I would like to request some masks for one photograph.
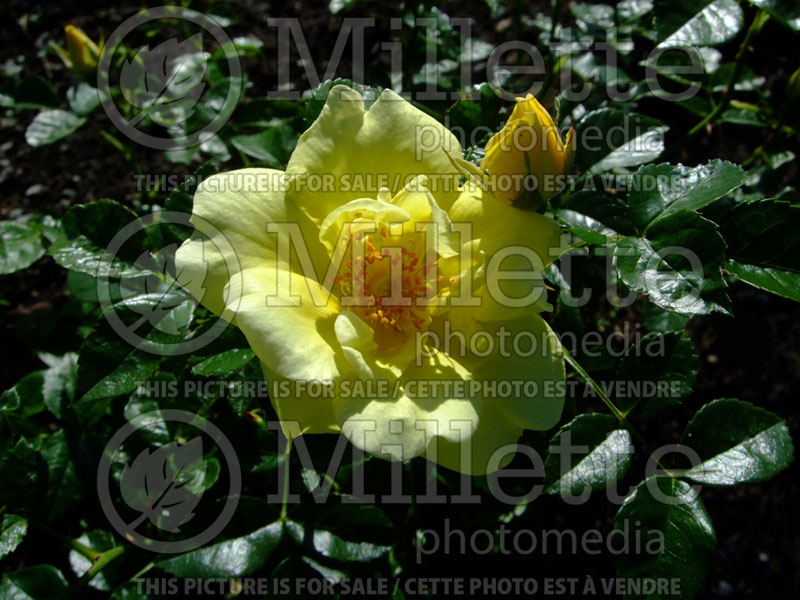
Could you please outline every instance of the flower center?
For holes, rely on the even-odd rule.
[[[403,344],[413,332],[424,330],[430,321],[430,303],[425,301],[429,291],[435,293],[432,270],[435,266],[436,254],[426,259],[425,237],[423,232],[402,236],[390,236],[387,226],[381,225],[376,233],[357,232],[353,234],[354,250],[349,261],[345,262],[336,281],[340,286],[342,307],[353,312],[368,324],[373,332],[375,341],[381,349]]]

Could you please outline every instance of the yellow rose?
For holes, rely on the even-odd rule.
[[[387,89],[366,111],[360,94],[344,86],[334,86],[320,115],[299,140],[285,171],[249,169],[219,174],[203,182],[194,198],[192,222],[212,224],[225,239],[203,238],[196,232],[177,252],[177,269],[189,289],[212,311],[225,315],[244,332],[270,382],[271,400],[287,436],[343,432],[355,446],[385,459],[403,460],[421,456],[463,473],[481,474],[501,467],[513,457],[513,447],[524,429],[549,429],[559,422],[563,403],[564,364],[558,339],[538,313],[547,308],[542,272],[559,240],[559,227],[547,217],[505,205],[477,186],[461,186],[450,156],[463,153],[455,137],[439,123]],[[309,393],[309,381],[327,382],[331,394]],[[502,277],[509,270],[521,271],[521,276]],[[225,247],[235,248],[235,257],[225,256]],[[505,335],[506,352],[499,346]]]
[[[481,166],[488,174],[488,187],[499,200],[507,202],[519,201],[529,191],[535,204],[545,201],[557,193],[562,185],[556,177],[568,174],[572,168],[575,150],[572,130],[562,139],[551,116],[533,95],[529,94],[524,98],[517,98],[515,107],[504,127],[489,140]],[[522,180],[527,175],[531,176],[536,185],[526,187]]]

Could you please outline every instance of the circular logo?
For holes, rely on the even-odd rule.
[[[173,356],[194,352],[208,345],[223,332],[233,318],[241,298],[243,276],[236,250],[221,231],[202,217],[174,211],[159,211],[134,220],[120,230],[111,240],[105,250],[97,271],[97,295],[104,317],[118,335],[134,347],[151,354]],[[133,262],[119,258],[120,253],[135,251],[150,227],[179,226],[195,230],[186,252],[195,255],[197,259],[180,266],[176,264],[177,243],[169,244],[157,252],[142,251]],[[227,283],[220,299],[221,311],[215,320],[200,327],[195,335],[186,335],[196,307],[209,292],[205,287],[211,276],[210,269],[226,271],[222,275]]]
[[[176,6],[165,6],[147,9],[123,22],[106,41],[98,66],[97,81],[103,108],[114,125],[129,138],[142,145],[159,150],[186,149],[208,140],[224,125],[237,105],[243,86],[239,57],[230,38],[212,18],[190,9]],[[119,94],[113,94],[111,88],[111,67],[119,50],[124,49],[123,40],[137,29],[155,20],[171,22],[177,19],[195,32],[185,37],[174,37],[160,41],[155,39],[124,54],[119,73]],[[160,137],[144,131],[154,123],[166,129],[166,134]],[[204,37],[214,41],[217,47],[212,54],[204,49]]]
[[[217,536],[230,521],[236,509],[241,489],[241,470],[233,446],[219,428],[201,416],[183,410],[167,409],[141,413],[121,427],[112,437],[105,448],[99,463],[97,477],[97,491],[103,511],[112,526],[118,533],[136,546],[158,553],[182,553],[202,546]],[[200,532],[183,539],[175,539],[195,517],[195,510],[204,495],[209,471],[204,445],[213,444],[220,449],[226,465],[229,483],[223,508],[214,520]],[[152,450],[147,447],[129,458],[123,448],[125,442],[138,430],[161,422],[185,424],[200,431],[183,443],[172,441]],[[111,486],[112,465],[124,463],[118,479],[121,500],[127,507],[125,519],[112,501]],[[170,539],[154,539],[141,533],[147,523]]]

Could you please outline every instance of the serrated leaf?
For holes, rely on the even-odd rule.
[[[648,229],[647,238],[626,237],[619,241],[614,250],[614,255],[618,272],[623,282],[632,289],[649,295],[650,300],[662,308],[686,315],[705,314],[715,311],[727,312],[728,301],[725,291],[725,284],[720,271],[724,256],[725,244],[714,223],[691,211],[679,211],[661,218]]]
[[[41,227],[33,223],[25,223],[14,221],[2,221],[0,225],[0,275],[12,273],[27,268],[45,254],[45,249],[42,243],[42,234]]]
[[[388,553],[393,547],[367,542],[354,542],[346,540],[330,531],[319,529],[315,530],[311,527],[305,527],[301,524],[291,521],[286,521],[286,531],[298,545],[307,545],[321,555],[331,559],[346,562],[367,562],[378,559]]]
[[[747,0],[752,4],[766,11],[780,23],[796,31],[800,31],[800,5],[793,0]]]
[[[0,585],[0,597],[4,600],[52,600],[59,597],[67,591],[68,585],[62,574],[56,567],[49,565],[36,565],[5,574]]]
[[[180,526],[190,520],[194,515],[192,511],[199,501],[202,495],[202,482],[205,478],[206,462],[203,458],[202,437],[198,436],[180,446],[174,441],[150,453],[149,449],[144,449],[130,465],[126,463],[120,479],[120,487],[122,498],[132,508],[140,512],[141,516],[128,526],[133,530],[146,518],[159,529],[172,532],[180,531]],[[193,486],[193,481],[200,483]],[[197,493],[198,486],[201,492]]]
[[[46,493],[47,485],[47,467],[41,456],[32,445],[23,439],[19,439],[11,448],[0,453],[0,506],[5,506],[12,510],[24,508],[30,510],[40,504]]]
[[[659,220],[679,211],[688,210],[697,210],[728,194],[742,185],[746,179],[746,175],[739,165],[716,159],[707,164],[692,168],[679,165],[662,164],[643,166],[633,175],[628,200],[631,217],[640,233],[646,231],[648,227]]]
[[[720,231],[728,245],[727,257],[739,262],[796,271],[800,271],[800,231],[796,225],[800,220],[800,207],[787,202],[773,199],[739,203],[734,206],[710,206],[710,216],[720,224]]]
[[[160,446],[169,443],[172,437],[168,427],[162,415],[158,401],[139,397],[133,396],[125,406],[123,413],[125,418],[129,421],[144,414],[149,414],[146,419],[142,418],[137,423],[137,433],[151,445]]]
[[[138,384],[148,378],[157,368],[163,357],[138,350],[123,340],[109,327],[103,326],[87,338],[81,346],[79,353],[78,381],[76,395],[78,404],[85,404],[102,399],[128,395],[135,391]]]
[[[716,540],[713,526],[702,502],[687,483],[665,476],[653,476],[638,485],[615,515],[615,530],[628,530],[627,539],[641,539],[641,543],[637,544],[638,551],[632,548],[616,557],[618,576],[624,578],[676,578],[680,580],[681,598],[693,598],[702,586],[716,547]],[[628,594],[625,598],[667,598],[672,596],[656,593],[647,594]]]
[[[76,468],[71,457],[65,431],[62,429],[47,437],[42,444],[41,454],[47,464],[48,470],[48,492],[46,497],[48,510],[52,519],[57,517],[73,503],[81,499],[81,487]]]
[[[254,352],[249,349],[231,349],[208,358],[199,363],[192,368],[192,373],[204,376],[220,376],[227,375],[244,367],[254,357]]]
[[[790,465],[793,460],[793,442],[786,423],[775,414],[746,402],[734,399],[720,399],[703,406],[695,415],[684,432],[682,443],[695,450],[703,462],[683,474],[689,478],[700,483],[723,486],[749,482],[763,481],[771,478]]]
[[[720,44],[734,38],[741,28],[743,21],[743,13],[736,0],[655,0],[655,27],[660,47],[679,46],[706,46]]]
[[[604,192],[590,191],[580,191],[568,196],[561,205],[558,215],[562,218],[562,211],[571,211],[590,218],[614,233],[624,235],[633,235],[635,231],[629,215],[627,205],[618,197]],[[578,226],[580,217],[574,216],[563,220],[569,224]]]
[[[550,441],[551,453],[554,446],[561,448],[560,452],[548,454],[545,464],[545,493],[575,496],[579,496],[586,490],[596,490],[603,489],[622,478],[629,467],[633,449],[629,431],[621,429],[617,419],[611,415],[592,413],[580,415],[561,428]],[[565,466],[562,461],[568,457],[569,461]]]
[[[696,375],[695,367],[698,359],[691,341],[683,332],[671,332],[667,333],[652,333],[642,337],[637,345],[629,349],[627,354],[622,360],[617,372],[617,380],[626,382],[634,390],[639,389],[634,385],[649,386],[647,389],[640,387],[645,396],[634,393],[630,396],[618,393],[616,397],[618,406],[628,414],[635,406],[641,406],[641,415],[645,418],[657,417],[670,408],[680,404],[681,400],[691,392]]]
[[[594,111],[586,115],[576,127],[576,137],[578,144],[576,163],[583,170],[593,173],[599,173],[620,167],[636,166],[656,159],[664,151],[664,135],[668,128],[663,122],[653,118],[616,109],[605,108]]]
[[[725,270],[739,280],[758,288],[784,297],[800,303],[800,274],[788,271],[742,263],[729,259],[725,264]]]
[[[46,407],[57,417],[61,417],[64,408],[74,397],[77,369],[77,353],[68,353],[60,357],[41,352],[40,359],[47,364],[48,368],[27,374],[13,387],[5,391],[2,397],[3,410],[15,410],[21,407],[21,413],[24,417],[38,413]]]
[[[0,560],[11,553],[17,548],[24,538],[27,532],[28,521],[24,517],[13,514],[5,514],[2,518],[2,522],[0,525]]]
[[[191,551],[176,557],[158,561],[157,564],[161,569],[178,577],[207,578],[237,577],[251,573],[263,565],[274,553],[279,546],[283,535],[283,522],[277,521],[244,536],[216,543],[206,547]]]
[[[642,309],[643,323],[647,331],[652,332],[664,333],[673,332],[683,332],[691,317],[672,312],[665,310],[651,302],[647,302]]]

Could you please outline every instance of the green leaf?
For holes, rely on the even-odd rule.
[[[67,91],[67,100],[72,111],[76,114],[83,117],[89,114],[102,103],[102,101],[99,90],[84,81],[80,81],[72,86]]]
[[[2,520],[0,527],[0,560],[15,550],[22,541],[27,532],[28,521],[22,516],[11,514],[4,514]]]
[[[42,228],[33,223],[25,223],[14,221],[2,221],[0,225],[0,275],[12,273],[27,268],[44,255],[45,249],[42,243]]]
[[[617,268],[622,281],[632,289],[648,294],[651,301],[661,307],[684,315],[705,314],[715,311],[728,312],[728,301],[721,272],[725,244],[714,223],[691,211],[679,211],[662,218],[648,228],[648,238],[626,237],[619,241],[614,251]]]
[[[26,129],[25,138],[28,144],[35,147],[51,144],[69,135],[78,129],[86,122],[85,118],[77,115],[73,112],[57,109],[40,112]]]
[[[660,47],[679,46],[705,46],[721,44],[735,37],[741,28],[743,21],[743,13],[736,0],[655,0],[655,25],[658,43]]]
[[[63,239],[56,240],[47,250],[59,264],[65,268],[100,277],[119,277],[145,274],[145,270],[131,265],[141,253],[141,247],[146,244],[142,231],[135,232],[124,243],[115,257],[106,256],[105,250],[116,234],[135,221],[137,217],[133,212],[111,199],[102,199],[97,201],[71,207],[64,216],[62,224],[66,234]]]
[[[746,402],[734,399],[720,399],[703,406],[695,415],[684,432],[682,443],[695,450],[703,462],[685,472],[685,476],[700,483],[723,486],[749,482],[763,481],[771,478],[789,466],[793,460],[793,442],[786,423],[775,414]]]
[[[728,245],[727,257],[743,263],[800,271],[800,231],[796,225],[800,220],[800,206],[796,206],[784,201],[767,199],[740,203],[732,207],[724,205],[710,207],[710,216],[720,224],[720,231]]]
[[[204,376],[222,376],[227,375],[244,367],[254,357],[254,352],[249,349],[232,349],[210,357],[204,360],[192,368],[192,373]]]
[[[593,173],[600,173],[614,168],[636,166],[656,159],[664,151],[664,135],[668,127],[657,119],[616,109],[601,109],[588,113],[576,127],[576,137],[578,144],[576,163],[580,169]]]
[[[31,74],[24,77],[16,86],[14,92],[13,107],[16,109],[29,109],[51,108],[59,106],[59,97],[49,82],[37,75]]]
[[[780,23],[796,31],[800,31],[800,5],[793,0],[747,0],[752,4],[764,10],[768,13]]]
[[[641,539],[641,543],[616,557],[618,576],[624,578],[680,578],[680,598],[693,598],[702,586],[716,546],[716,540],[713,526],[702,502],[687,483],[665,476],[653,476],[639,484],[626,500],[615,516],[615,530],[627,531],[626,540]],[[674,596],[657,594],[629,595],[625,598],[670,598]]]
[[[732,260],[725,262],[725,270],[737,279],[763,290],[776,294],[800,303],[800,274],[788,271],[742,263]]]
[[[300,504],[294,507],[290,513],[290,518],[294,521],[304,524],[310,528],[326,530],[341,538],[354,542],[368,542],[378,545],[391,545],[396,537],[393,523],[379,507],[370,505],[348,504],[328,504],[320,505],[313,504]],[[318,485],[319,477],[315,477],[316,481],[309,487],[314,488]]]
[[[224,541],[206,547],[191,551],[176,557],[157,561],[157,565],[167,572],[178,577],[212,578],[219,577],[235,577],[249,574],[263,565],[273,554],[280,544],[283,534],[283,523],[278,521],[261,528],[245,536]]]
[[[391,546],[362,542],[349,541],[329,531],[320,529],[315,530],[310,526],[304,527],[302,524],[287,520],[286,527],[287,532],[298,545],[309,547],[319,554],[328,558],[345,562],[367,562],[378,559],[388,553],[392,548]]]
[[[51,518],[55,518],[73,503],[81,498],[81,488],[76,469],[71,457],[65,431],[62,429],[47,437],[41,445],[41,454],[47,464],[49,473],[48,477],[47,508]]]
[[[545,464],[545,493],[578,496],[586,490],[600,490],[617,481],[627,472],[633,451],[630,434],[626,429],[621,429],[617,419],[611,415],[594,413],[581,414],[561,428],[550,441],[551,448],[555,446],[563,447],[559,453],[548,454]],[[562,462],[567,456],[570,462],[562,467]]]
[[[649,226],[673,213],[684,210],[696,210],[711,203],[741,186],[747,177],[742,168],[729,162],[716,159],[707,164],[692,168],[679,165],[662,164],[643,166],[633,176],[628,199],[631,217],[640,233],[646,231]]]
[[[125,406],[123,412],[126,420],[130,421],[142,414],[153,413],[145,420],[140,421],[137,430],[137,434],[143,438],[151,445],[159,447],[168,443],[172,440],[172,436],[168,427],[161,413],[161,408],[158,401],[153,399],[141,398],[134,395]]]
[[[0,600],[52,600],[59,597],[66,592],[68,585],[62,574],[57,568],[50,565],[36,565],[5,574],[0,585]]]
[[[73,400],[77,370],[77,353],[68,353],[60,357],[45,353],[40,353],[39,357],[49,368],[27,374],[12,388],[3,393],[3,404],[8,407],[22,407],[22,414],[28,416],[38,413],[46,407],[58,418],[62,416],[64,406]]]
[[[627,354],[622,360],[617,372],[617,380],[622,381],[631,386],[631,396],[620,392],[616,396],[619,407],[626,413],[631,411],[636,406],[642,406],[642,418],[651,418],[659,416],[666,410],[680,404],[681,400],[691,392],[696,375],[695,367],[698,359],[691,341],[682,331],[668,333],[651,333],[643,337],[635,347],[629,349]]]
[[[272,167],[280,167],[285,165],[296,142],[296,134],[281,120],[278,124],[273,124],[268,128],[258,133],[250,135],[238,135],[230,138],[230,143],[244,154],[263,162]]]
[[[642,309],[643,323],[647,331],[665,333],[674,331],[683,332],[691,317],[683,315],[665,310],[651,302],[647,302]]]
[[[46,494],[47,478],[47,467],[41,456],[32,445],[22,438],[8,450],[4,450],[0,455],[0,506],[6,506],[10,509],[24,508],[30,510],[38,505]]]
[[[563,202],[557,215],[566,223],[574,227],[588,228],[589,230],[608,235],[612,234],[633,235],[635,230],[629,216],[627,205],[618,197],[604,192],[592,191],[579,191],[568,196]]]
[[[77,389],[77,402],[82,404],[102,399],[128,395],[135,391],[138,383],[147,379],[157,368],[163,357],[140,351],[122,339],[109,327],[103,326],[84,341],[80,348]]]

